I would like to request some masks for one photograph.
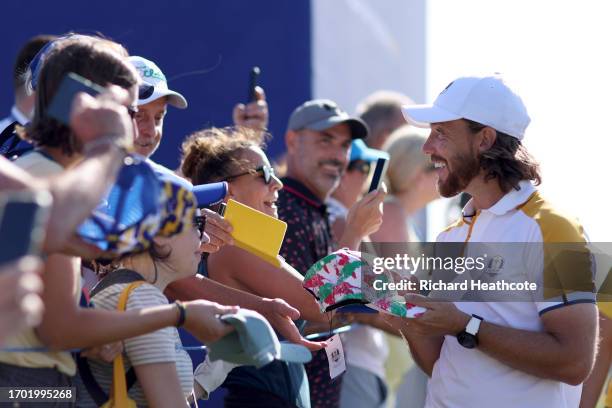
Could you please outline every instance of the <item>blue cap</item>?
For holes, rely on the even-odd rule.
[[[374,162],[381,158],[389,159],[389,154],[386,152],[368,147],[362,139],[355,139],[352,143],[351,148],[351,152],[349,162],[359,160],[367,162]]]
[[[191,190],[191,184],[177,176],[168,178],[168,173],[158,173],[143,156],[133,155],[126,158],[114,184],[105,198],[88,219],[78,228],[77,233],[83,240],[96,246],[105,253],[103,258],[114,258],[123,254],[144,251],[150,246],[154,236],[158,235],[169,236],[180,233],[195,214],[196,199]]]
[[[179,176],[171,170],[149,159],[147,161],[159,178],[163,180],[168,180],[180,185],[193,192],[197,200],[198,208],[202,208],[212,206],[218,204],[223,201],[227,194],[228,190],[228,185],[226,181],[221,182],[211,183],[194,186],[187,180]]]
[[[211,183],[194,186],[193,187],[192,191],[196,197],[198,204],[198,208],[209,207],[221,203],[225,198],[227,194],[228,190],[228,183],[224,181],[223,182]]]

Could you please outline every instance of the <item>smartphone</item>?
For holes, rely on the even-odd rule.
[[[0,195],[0,265],[15,261],[26,255],[40,255],[46,232],[46,228],[52,201],[51,195],[47,192],[20,191]]]
[[[225,214],[226,209],[227,205],[226,203],[220,203],[218,209],[217,208],[217,213],[223,217]]]
[[[379,158],[376,163],[375,168],[370,186],[368,190],[368,193],[378,189],[381,184],[387,169],[389,160],[385,158]]]
[[[57,120],[66,125],[69,125],[71,108],[74,97],[79,92],[84,92],[94,97],[100,93],[104,92],[104,88],[77,74],[69,72],[62,80],[47,110],[47,115]]]
[[[249,103],[255,101],[256,101],[256,93],[255,88],[257,87],[258,83],[258,79],[261,72],[260,68],[258,66],[254,66],[251,70],[249,76],[248,101],[247,99],[248,104]]]

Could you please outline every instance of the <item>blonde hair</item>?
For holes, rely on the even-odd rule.
[[[429,161],[428,157],[422,151],[423,146],[427,138],[427,131],[410,125],[404,125],[393,132],[382,149],[389,153],[390,157],[389,165],[387,170],[386,181],[390,194],[396,194],[407,191],[411,188],[410,181],[417,172],[425,167]]]

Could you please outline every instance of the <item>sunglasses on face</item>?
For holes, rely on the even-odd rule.
[[[198,231],[199,238],[201,241],[204,235],[205,227],[205,218],[206,217],[198,215],[194,216],[193,224],[197,231]]]
[[[237,178],[245,175],[252,174],[261,176],[266,184],[270,184],[272,180],[275,175],[274,170],[271,166],[265,165],[252,169],[246,172],[231,176],[228,177],[224,180],[229,182]]]
[[[154,91],[154,86],[147,84],[140,84],[139,87],[138,98],[141,100],[147,99],[147,98],[151,97]]]
[[[349,164],[347,168],[347,171],[357,171],[365,175],[365,174],[369,174],[371,166],[372,165],[368,162],[358,160],[350,163]]]

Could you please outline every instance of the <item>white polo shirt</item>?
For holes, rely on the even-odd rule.
[[[514,369],[485,354],[477,349],[467,349],[460,345],[455,336],[446,336],[438,359],[434,366],[432,376],[428,386],[426,408],[448,407],[525,408],[532,407],[573,408],[579,405],[582,386],[573,386],[557,381],[539,378]],[[527,247],[544,251],[544,246],[537,243],[560,242],[585,242],[582,228],[576,221],[559,213],[544,200],[530,182],[523,181],[519,183],[520,190],[512,190],[489,209],[474,211],[472,201],[468,202],[463,212],[464,216],[438,236],[437,242],[535,243]],[[456,306],[465,313],[479,315],[486,321],[503,326],[532,331],[544,331],[540,316],[553,309],[576,303],[595,303],[592,292],[581,295],[564,296],[552,301],[544,302],[540,300],[516,302],[455,302]],[[504,259],[503,270],[524,270],[526,259]],[[540,262],[540,272],[544,268],[541,256],[535,256]]]

